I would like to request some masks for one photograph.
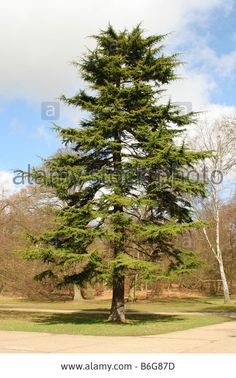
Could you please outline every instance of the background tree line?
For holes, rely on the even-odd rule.
[[[50,227],[54,228],[55,212],[61,205],[56,198],[53,191],[37,185],[29,185],[13,196],[2,195],[0,202],[0,256],[1,260],[0,271],[0,289],[1,295],[20,296],[31,298],[42,297],[46,298],[61,297],[73,298],[75,290],[77,300],[82,298],[79,291],[72,284],[62,289],[57,286],[59,282],[46,277],[41,282],[32,279],[43,270],[47,268],[47,264],[38,261],[28,262],[16,253],[17,250],[26,248],[28,242],[24,234],[29,233],[41,235]],[[211,246],[216,246],[216,238],[215,197],[211,195],[212,191],[211,186],[206,200],[195,203],[199,218],[206,221],[205,234],[202,228],[188,232],[178,238],[178,243],[188,249],[193,250],[201,262],[191,273],[184,272],[168,277],[157,277],[153,280],[148,281],[140,274],[135,273],[129,275],[126,287],[126,298],[133,301],[135,294],[148,297],[158,295],[167,290],[171,292],[196,292],[209,295],[222,295],[223,291],[222,282],[217,259],[212,251]],[[222,117],[212,124],[204,125],[204,129],[213,139],[212,128],[217,131],[215,140],[222,144],[225,139],[224,155],[220,160],[231,159],[230,170],[224,177],[224,181],[219,189],[219,222],[220,246],[230,294],[236,294],[236,195],[234,191],[234,162],[235,149],[228,146],[233,147],[235,142],[234,133],[230,132],[230,139],[226,127],[230,125],[234,126],[234,118]],[[93,293],[99,295],[110,289],[106,284],[106,280],[93,285]],[[109,254],[109,247],[97,239],[96,243]],[[82,291],[86,298],[86,286]],[[133,253],[138,253],[134,249]],[[194,138],[190,138],[192,142]]]

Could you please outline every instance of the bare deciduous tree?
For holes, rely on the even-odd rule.
[[[15,252],[18,248],[25,248],[26,242],[22,236],[24,232],[39,234],[52,226],[54,219],[54,194],[47,189],[32,186],[28,186],[12,196],[2,195],[0,199],[0,258],[1,262],[0,267],[0,294],[5,294],[25,296],[38,296],[42,294],[48,295],[54,288],[53,283],[48,281],[40,284],[33,280],[33,277],[41,266],[37,263],[32,264],[21,259]]]
[[[202,126],[200,135],[194,140],[194,144],[198,149],[205,150],[211,150],[212,154],[209,158],[205,159],[200,168],[202,179],[206,180],[208,185],[208,197],[194,205],[198,218],[203,219],[210,220],[214,228],[214,238],[207,227],[203,227],[203,233],[209,249],[213,254],[218,263],[219,271],[222,283],[225,303],[230,303],[230,297],[227,279],[225,272],[222,250],[222,244],[224,237],[221,233],[221,208],[224,202],[228,200],[230,196],[229,190],[233,191],[233,176],[236,164],[236,117],[223,117],[211,123],[207,122]]]

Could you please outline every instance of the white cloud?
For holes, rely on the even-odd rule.
[[[132,27],[142,20],[144,29],[152,33],[167,33],[173,31],[177,34],[172,39],[178,38],[178,33],[186,31],[190,23],[196,19],[207,20],[213,10],[220,8],[222,12],[228,12],[232,5],[232,0],[129,0],[88,0],[84,1],[74,0],[69,1],[64,0],[50,1],[42,0],[37,2],[30,0],[8,0],[2,7],[0,14],[0,40],[1,48],[0,95],[8,98],[23,97],[31,101],[49,101],[63,93],[74,93],[79,83],[75,81],[75,75],[74,68],[67,63],[75,59],[85,50],[85,46],[91,46],[92,42],[85,37],[98,32],[99,28],[104,28],[110,21],[116,28]]]
[[[232,106],[223,105],[217,104],[209,104],[208,109],[203,115],[202,113],[201,119],[211,122],[224,116],[233,117],[235,117],[236,113],[236,108]]]
[[[203,47],[205,48],[198,49],[199,53],[195,55],[199,61],[203,63],[205,62],[205,66],[208,66],[208,68],[215,71],[215,72],[223,77],[229,77],[236,74],[236,50],[234,50],[228,53],[219,55],[212,49],[207,46]]]
[[[6,171],[0,171],[0,199],[7,197],[15,193],[20,190],[20,187],[15,185],[13,181],[14,177],[14,174]]]
[[[191,102],[193,111],[205,111],[209,109],[210,100],[209,97],[212,89],[214,89],[215,85],[214,81],[212,81],[211,77],[205,74],[201,74],[196,72],[191,72],[184,69],[181,74],[183,78],[174,82],[169,86],[167,94],[171,97],[172,101],[177,102]]]

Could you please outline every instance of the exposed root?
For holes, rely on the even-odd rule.
[[[111,313],[108,319],[108,323],[109,322],[120,324],[118,323],[123,324],[129,324],[129,321],[126,319],[124,313],[120,314],[117,312],[113,313]]]

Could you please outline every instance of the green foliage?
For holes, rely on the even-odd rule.
[[[89,51],[82,61],[74,63],[88,86],[88,90],[80,90],[73,98],[61,97],[64,102],[86,112],[86,117],[80,123],[79,128],[54,126],[58,134],[66,148],[66,152],[60,152],[44,162],[48,186],[52,185],[63,206],[58,213],[58,227],[36,240],[26,253],[29,259],[38,258],[49,264],[52,270],[58,269],[63,275],[64,283],[77,282],[101,277],[110,280],[114,271],[124,275],[140,271],[145,278],[153,279],[160,271],[159,260],[169,259],[170,267],[181,272],[195,267],[194,258],[175,246],[174,237],[200,224],[193,221],[191,206],[187,199],[189,195],[205,195],[204,182],[190,180],[185,172],[192,168],[195,162],[204,157],[207,153],[190,151],[184,144],[178,145],[175,141],[196,119],[196,113],[181,114],[178,108],[170,101],[165,104],[161,101],[165,86],[177,78],[175,70],[180,63],[175,55],[165,55],[163,51],[163,35],[145,36],[140,26],[128,31],[117,32],[110,26],[95,37],[97,45],[93,51]],[[109,248],[97,251],[96,240],[102,240]],[[51,180],[51,172],[57,172],[61,179]]]

